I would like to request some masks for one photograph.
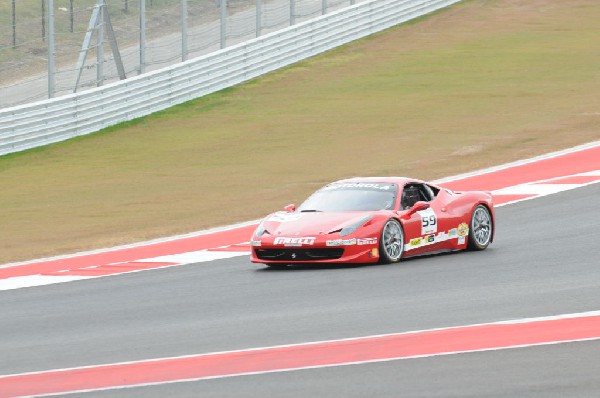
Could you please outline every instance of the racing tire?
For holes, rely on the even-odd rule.
[[[401,260],[404,249],[404,234],[403,229],[399,221],[392,218],[387,221],[382,229],[379,248],[380,254],[380,263],[386,264],[387,263],[395,263]]]
[[[469,229],[467,249],[475,251],[485,250],[491,242],[493,227],[493,222],[491,214],[487,207],[483,205],[478,205],[472,213]]]

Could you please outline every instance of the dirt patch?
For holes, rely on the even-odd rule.
[[[600,91],[598,39],[600,31],[600,4],[593,0],[555,1],[471,0],[419,21],[389,30],[233,89],[212,95],[101,133],[49,147],[0,158],[2,226],[1,263],[132,242],[258,218],[289,203],[297,203],[329,180],[351,176],[403,175],[432,179],[524,158],[600,139]]]

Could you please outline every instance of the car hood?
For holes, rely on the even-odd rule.
[[[271,235],[280,236],[315,236],[333,233],[340,230],[345,227],[359,222],[369,216],[373,216],[375,212],[370,211],[368,212],[331,212],[299,213],[291,213],[281,212],[275,213],[266,218],[263,224],[265,228]]]

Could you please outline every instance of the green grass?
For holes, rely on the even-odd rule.
[[[409,25],[401,26],[253,81],[93,135],[36,150],[0,158],[2,237],[0,263],[131,242],[253,219],[292,202],[299,202],[309,193],[330,180],[357,175],[405,175],[431,179],[476,169],[600,139],[600,52],[596,51],[599,34],[600,4],[592,0],[558,1],[472,0]]]

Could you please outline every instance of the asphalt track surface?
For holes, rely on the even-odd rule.
[[[345,267],[295,267],[279,272],[250,264],[246,257],[75,282],[0,292],[0,375],[24,372],[326,340],[600,310],[600,240],[599,183],[587,187],[497,208],[497,239],[485,252],[468,252],[416,258],[393,265]],[[600,340],[591,341],[306,370],[208,380],[95,392],[81,396],[247,396],[251,397],[278,396],[442,396],[597,397],[600,390]]]

